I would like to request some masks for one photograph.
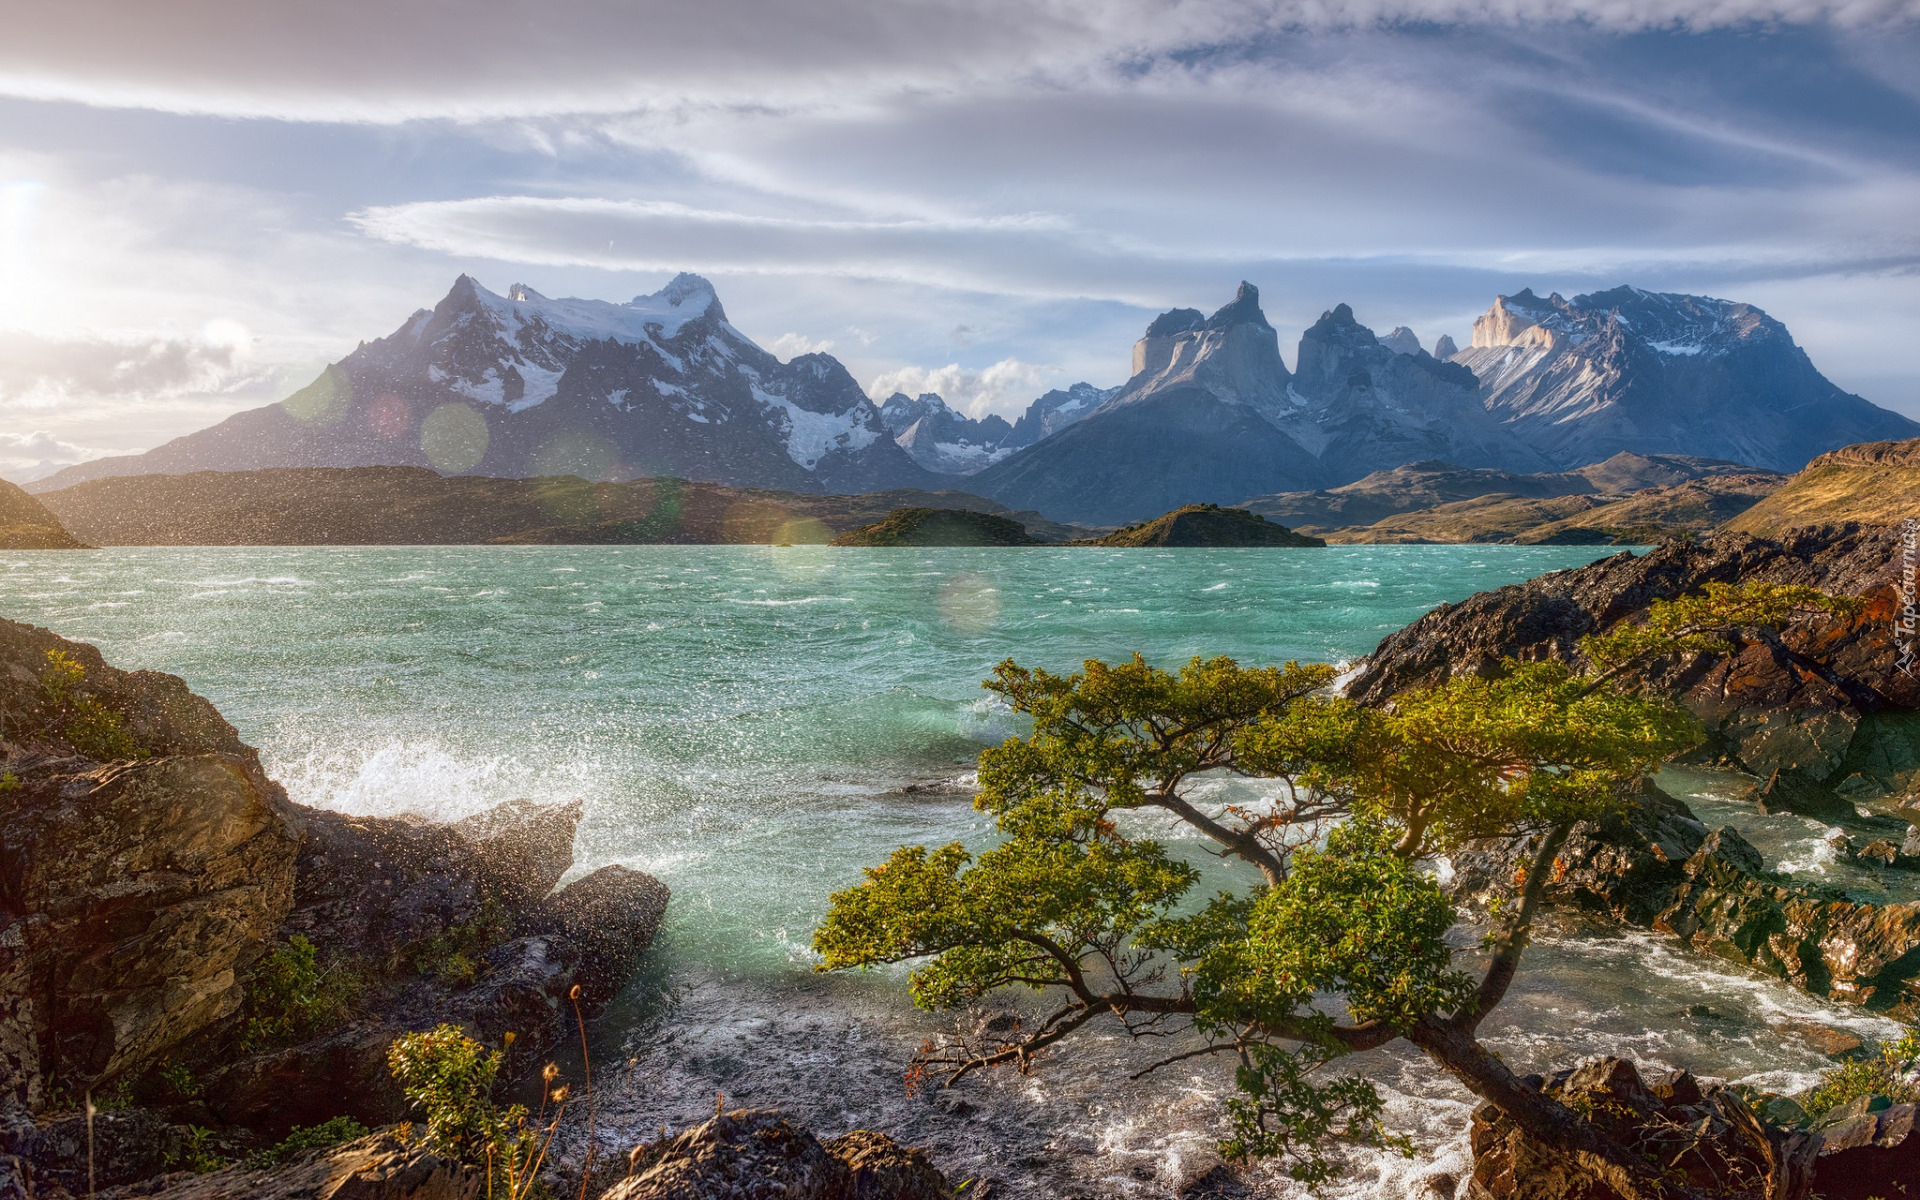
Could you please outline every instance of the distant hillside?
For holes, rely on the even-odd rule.
[[[1845,447],[1817,457],[1778,490],[1728,523],[1727,529],[1773,537],[1791,528],[1855,521],[1870,524],[1893,524],[1909,517],[1920,517],[1920,438],[1896,442],[1874,442]]]
[[[1518,473],[1489,468],[1470,468],[1439,461],[1417,462],[1374,473],[1350,484],[1327,490],[1280,493],[1247,501],[1244,507],[1297,530],[1318,533],[1369,526],[1399,515],[1489,496],[1540,498],[1598,494],[1600,504],[1623,494],[1710,477],[1753,474],[1754,468],[1722,460],[1680,455],[1642,455],[1623,451],[1604,461],[1566,472]],[[1573,506],[1545,506],[1569,515],[1584,510]]]
[[[1324,547],[1327,543],[1320,538],[1301,535],[1244,509],[1222,508],[1212,505],[1187,505],[1148,522],[1127,526],[1110,534],[1079,544],[1108,547]]]
[[[595,484],[570,475],[525,479],[441,475],[420,467],[361,467],[353,468],[282,468],[248,472],[108,477],[45,494],[39,498],[71,531],[103,545],[297,545],[530,543],[563,544],[686,544],[819,543],[906,506],[1004,511],[998,503],[965,493],[898,490],[850,496],[739,489],[669,478]]]
[[[1388,517],[1371,526],[1327,531],[1328,539],[1336,542],[1406,543],[1647,544],[1678,535],[1706,533],[1758,503],[1783,485],[1785,477],[1769,471],[1707,477],[1666,487],[1647,488],[1627,496],[1592,494],[1534,497],[1493,494]]]
[[[87,544],[71,536],[55,515],[34,498],[12,483],[0,479],[0,550],[69,549],[89,548]]]
[[[1021,524],[1008,518],[977,511],[920,507],[895,509],[885,519],[841,534],[831,544],[844,547],[966,547],[1035,546],[1044,544],[1031,536]]]

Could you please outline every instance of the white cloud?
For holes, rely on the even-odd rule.
[[[812,339],[796,332],[787,332],[774,339],[767,348],[783,360],[807,354],[831,352],[835,343],[828,339]]]
[[[23,434],[0,432],[0,477],[20,484],[49,475],[63,467],[104,455],[106,451],[67,442],[43,429]]]
[[[935,368],[903,367],[883,372],[874,378],[866,390],[878,402],[898,391],[912,396],[928,392],[938,393],[951,408],[977,418],[992,412],[1014,418],[1047,388],[1047,381],[1058,374],[1058,368],[1007,358],[980,370],[953,364]]]

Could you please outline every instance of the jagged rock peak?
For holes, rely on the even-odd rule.
[[[1391,332],[1379,339],[1382,345],[1397,353],[1411,355],[1418,355],[1423,348],[1417,335],[1407,326],[1396,326]]]
[[[1226,329],[1237,325],[1248,324],[1271,330],[1271,326],[1265,317],[1259,303],[1259,295],[1257,287],[1243,280],[1239,285],[1233,300],[1215,312],[1205,325],[1209,329]]]
[[[1148,327],[1144,336],[1148,338],[1168,337],[1203,328],[1206,322],[1204,314],[1193,308],[1176,308],[1160,315]]]
[[[1450,359],[1459,352],[1457,345],[1450,335],[1442,334],[1435,341],[1432,354],[1435,358],[1444,361]]]

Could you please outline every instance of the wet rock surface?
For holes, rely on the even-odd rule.
[[[1377,705],[1403,689],[1496,669],[1501,659],[1579,661],[1578,640],[1642,613],[1654,600],[1677,598],[1711,582],[1765,581],[1806,585],[1868,601],[1858,617],[1797,624],[1773,643],[1760,638],[1736,645],[1732,653],[1660,660],[1626,679],[1671,694],[1699,717],[1710,735],[1699,760],[1738,769],[1767,782],[1773,802],[1820,812],[1867,806],[1893,812],[1920,810],[1920,679],[1897,671],[1892,633],[1900,558],[1898,531],[1891,527],[1844,526],[1787,532],[1778,542],[1726,533],[1696,543],[1672,542],[1641,556],[1624,554],[1488,592],[1434,610],[1382,642],[1348,691],[1356,700]]]
[[[1920,903],[1874,904],[1855,902],[1838,889],[1799,882],[1767,870],[1760,852],[1732,827],[1709,830],[1685,804],[1648,783],[1614,817],[1577,824],[1555,861],[1546,894],[1549,901],[1676,936],[1697,951],[1749,965],[1831,999],[1874,1007],[1906,1020],[1920,1018]],[[1530,860],[1538,835],[1481,842],[1451,857],[1454,894],[1470,901],[1516,894],[1518,873]]]

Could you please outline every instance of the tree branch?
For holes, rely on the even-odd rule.
[[[1517,972],[1518,964],[1528,942],[1532,923],[1542,902],[1555,860],[1571,832],[1574,822],[1562,821],[1547,831],[1535,853],[1522,890],[1518,909],[1508,921],[1493,948],[1493,957],[1479,988],[1472,1008],[1457,1017],[1466,1033],[1472,1033],[1489,1012],[1501,1002]]]

